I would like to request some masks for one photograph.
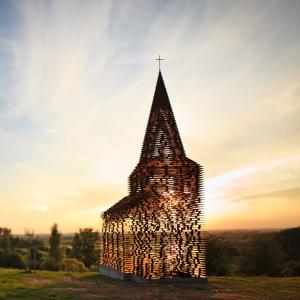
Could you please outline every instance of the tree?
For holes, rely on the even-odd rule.
[[[56,223],[51,227],[50,246],[50,251],[49,256],[54,259],[55,263],[59,263],[61,259],[62,258],[60,244],[61,246],[61,234],[58,230],[58,226]]]
[[[282,230],[274,235],[274,241],[279,244],[284,253],[283,275],[292,276],[300,276],[300,250],[299,252],[300,246],[300,227],[295,227],[297,228],[293,228]]]
[[[92,264],[97,264],[99,261],[99,255],[100,255],[98,247],[99,237],[99,233],[98,231],[94,231],[93,228],[85,228],[79,230],[79,233],[75,233],[74,235],[73,242],[72,244],[73,248],[72,252],[74,257],[81,261],[85,264],[85,266],[89,268]]]
[[[253,240],[249,248],[245,249],[242,253],[241,266],[242,272],[251,275],[264,275],[273,276],[281,274],[281,270],[283,259],[283,254],[280,246],[269,236],[265,236],[261,235],[263,236],[259,236]]]
[[[0,248],[4,249],[8,249],[11,248],[12,237],[11,233],[11,229],[4,227],[0,227]]]
[[[282,230],[274,235],[274,239],[281,247],[284,252],[285,252],[287,256],[287,260],[300,261],[300,227],[295,227],[297,228],[293,228]]]
[[[230,246],[226,245],[223,241],[216,238],[208,237],[206,243],[207,265],[206,264],[207,270],[207,275],[216,275],[221,276],[230,275],[232,272],[232,268],[234,260],[234,257],[239,255],[238,250]]]
[[[25,236],[26,244],[28,252],[26,263],[26,270],[27,272],[31,272],[32,267],[35,267],[35,256],[32,256],[32,247],[34,236],[34,231],[29,229],[25,229]]]

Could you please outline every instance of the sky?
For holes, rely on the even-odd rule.
[[[53,222],[57,222],[62,232],[73,232],[84,227],[100,228],[100,213],[128,194],[127,179],[138,161],[158,73],[157,56],[162,55],[162,72],[187,156],[202,165],[205,171],[205,207],[206,229],[281,228],[300,226],[300,1],[54,1],[16,1],[0,0],[0,226],[10,227],[14,233],[23,233],[25,229],[32,229],[37,233],[48,233]]]

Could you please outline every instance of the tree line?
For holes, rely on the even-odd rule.
[[[247,239],[247,243],[242,243],[222,238],[222,234],[218,236],[213,234],[206,236],[207,260],[207,274],[221,276],[241,275],[254,276],[260,275],[273,276],[300,276],[300,227],[297,227],[277,232],[267,233],[260,233],[253,235],[246,232]],[[45,241],[35,235],[33,231],[26,231],[23,237],[17,236],[13,236],[11,230],[7,228],[0,228],[0,267],[21,268],[25,269],[29,272],[33,269],[40,269],[58,271],[77,271],[98,270],[98,266],[100,253],[99,241],[100,239],[99,232],[91,228],[85,228],[81,229],[73,235],[70,245],[63,244],[62,234],[55,223],[51,228],[51,232],[49,242],[45,246]]]
[[[300,227],[297,227],[273,233],[261,233],[257,234],[247,243],[239,247],[233,243],[229,243],[224,239],[216,237],[212,235],[208,236],[206,240],[207,262],[207,271],[208,275],[219,275],[223,276],[238,275],[247,275],[256,276],[260,275],[273,276],[300,276]]]
[[[49,245],[45,245],[45,242],[32,231],[27,230],[23,237],[17,236],[13,236],[10,228],[0,227],[0,267],[16,268],[25,269],[28,273],[33,269],[39,269],[56,271],[60,270],[67,271],[85,271],[97,268],[100,253],[99,246],[99,232],[91,228],[78,229],[80,231],[74,234],[71,247],[62,244],[62,234],[59,230],[56,222],[51,228],[51,232],[49,240]]]

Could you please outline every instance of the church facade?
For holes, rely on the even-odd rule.
[[[161,72],[159,71],[157,82],[139,162],[129,177],[129,194],[102,214],[101,260],[100,265],[100,273],[121,279],[133,277],[151,280],[169,278],[206,278],[205,261],[205,244],[203,236],[203,168],[195,162],[186,157],[185,153],[165,86]]]

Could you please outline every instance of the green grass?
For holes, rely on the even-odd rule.
[[[28,299],[32,300],[57,299],[62,300],[75,299],[82,299],[86,300],[91,299],[141,299],[145,300],[152,299],[282,299],[286,300],[291,299],[300,299],[300,278],[237,277],[209,277],[209,283],[206,285],[195,283],[167,284],[159,284],[155,283],[147,284],[140,284],[132,282],[117,281],[106,278],[95,273],[73,273],[38,271],[33,271],[30,275],[21,270],[0,269],[0,299]]]

